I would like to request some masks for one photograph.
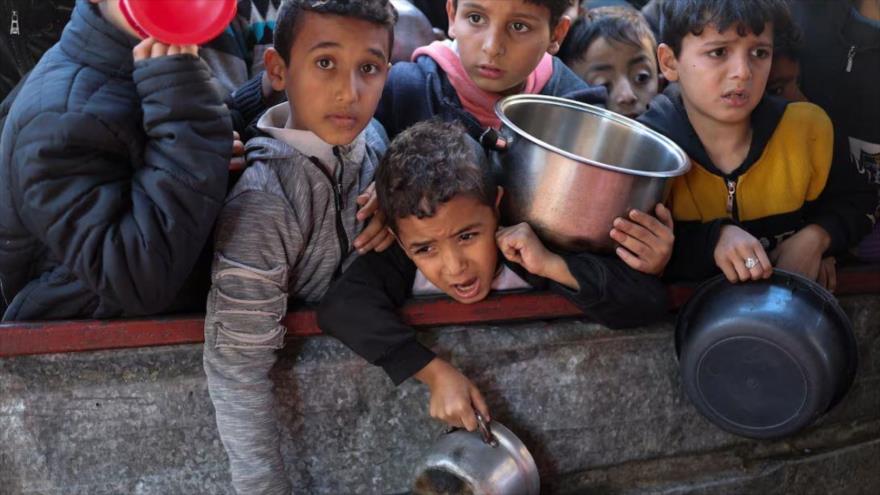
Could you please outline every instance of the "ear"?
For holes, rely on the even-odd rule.
[[[495,201],[495,207],[496,213],[500,213],[500,204],[503,197],[504,191],[503,187],[501,186],[497,186],[497,193]]]
[[[454,3],[454,0],[446,0],[446,11],[448,19],[448,24],[449,26],[448,31],[448,35],[450,39],[455,39],[456,37],[454,26],[456,10]]]
[[[280,55],[275,49],[270,47],[264,53],[264,64],[267,75],[274,91],[280,92],[285,90],[286,86],[286,64]]]
[[[571,20],[566,16],[562,16],[553,30],[551,37],[551,43],[547,51],[547,52],[554,56],[560,49],[561,45],[567,34],[571,25]]]
[[[657,58],[660,69],[666,79],[671,83],[679,80],[677,67],[678,62],[674,52],[671,47],[664,43],[661,43],[657,49]]]

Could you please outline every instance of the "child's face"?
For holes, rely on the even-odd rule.
[[[368,21],[343,16],[303,12],[291,50],[289,65],[285,65],[279,54],[271,49],[266,52],[265,63],[273,88],[277,91],[285,90],[292,107],[292,120],[287,123],[288,128],[312,131],[328,144],[339,145],[350,144],[368,124],[376,109],[387,75],[389,64],[389,34],[386,28]]]
[[[773,59],[766,90],[766,94],[780,96],[790,101],[807,101],[807,99],[801,91],[798,85],[798,81],[800,73],[800,66],[797,60],[784,56],[776,56]]]
[[[460,58],[469,77],[482,90],[493,93],[510,94],[519,92],[528,76],[536,67],[546,52],[555,54],[570,25],[570,20],[563,17],[554,29],[550,28],[550,13],[548,8],[518,0],[459,0],[456,8],[451,0],[447,0],[450,36],[457,40]]]
[[[486,205],[470,195],[458,195],[438,207],[434,216],[420,219],[413,215],[398,220],[396,235],[399,243],[407,255],[430,282],[457,301],[463,303],[473,303],[484,299],[490,291],[498,265],[498,253],[495,236],[498,225],[497,203],[501,197],[500,187],[495,208]]]
[[[772,25],[768,23],[759,36],[749,32],[745,37],[739,35],[734,26],[720,33],[712,24],[706,26],[700,36],[689,34],[683,38],[679,57],[675,57],[670,47],[664,44],[658,50],[661,69],[669,81],[677,81],[681,85],[682,97],[692,122],[705,121],[728,125],[733,124],[748,124],[750,115],[763,96],[771,66],[773,32]]]
[[[119,0],[90,0],[90,3],[97,4],[103,18],[119,29],[136,38],[140,39],[141,35],[137,31],[126,19],[120,9]]]
[[[604,85],[609,91],[608,110],[633,118],[645,112],[648,104],[658,91],[658,76],[656,68],[656,59],[653,44],[650,40],[643,40],[638,46],[597,37],[589,46],[582,60],[575,62],[570,68],[590,85]]]

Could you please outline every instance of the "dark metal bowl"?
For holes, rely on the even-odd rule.
[[[857,370],[857,347],[851,323],[832,295],[819,285],[801,276],[776,269],[771,279],[731,285],[722,275],[703,284],[680,312],[676,327],[676,345],[683,385],[690,400],[705,417],[726,431],[750,438],[777,438],[790,435],[808,426],[838,403],[850,388]]]

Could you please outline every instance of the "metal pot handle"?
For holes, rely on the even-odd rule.
[[[484,442],[494,448],[498,446],[498,442],[492,433],[490,429],[489,425],[482,416],[479,411],[475,411],[475,414],[478,425],[478,429],[481,435]]]

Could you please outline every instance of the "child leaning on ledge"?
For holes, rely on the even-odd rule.
[[[269,370],[277,359],[275,351],[283,346],[285,329],[281,322],[287,310],[289,298],[316,303],[350,260],[356,235],[366,250],[392,242],[379,215],[360,234],[363,218],[375,204],[375,199],[357,211],[369,196],[369,185],[386,142],[381,126],[371,120],[388,71],[396,13],[387,0],[290,0],[281,8],[276,25],[274,47],[266,52],[265,67],[275,91],[286,90],[289,101],[269,109],[257,123],[262,135],[247,142],[248,168],[227,198],[216,228],[215,254],[205,327],[204,364],[220,436],[229,458],[233,485],[239,494],[292,492],[282,459]]]
[[[466,305],[485,299],[491,290],[545,288],[563,295],[584,311],[585,317],[611,327],[631,327],[661,319],[666,311],[666,290],[656,277],[629,268],[617,257],[586,253],[565,255],[547,248],[526,223],[500,228],[498,207],[504,191],[495,185],[484,150],[458,124],[433,121],[416,124],[398,136],[392,143],[377,172],[376,186],[380,205],[397,242],[389,251],[364,255],[333,285],[317,311],[321,330],[336,337],[369,362],[382,367],[396,385],[413,376],[430,387],[430,415],[453,426],[476,429],[474,407],[489,419],[488,407],[477,387],[456,369],[417,341],[415,331],[402,322],[396,311],[409,296],[442,293]],[[658,258],[645,271],[661,272],[668,258]],[[657,243],[672,244],[671,237]]]
[[[792,103],[764,95],[772,60],[774,33],[789,26],[789,13],[785,0],[665,0],[662,5],[662,42],[658,49],[659,64],[667,79],[675,84],[653,101],[642,121],[675,141],[689,154],[694,168],[674,182],[669,202],[676,221],[676,247],[667,274],[674,278],[703,279],[721,271],[732,282],[769,278],[774,266],[800,273],[829,287],[834,283],[834,265],[828,257],[853,245],[864,232],[851,221],[858,216],[844,191],[848,186],[839,184],[835,194],[827,194],[834,139],[830,118],[817,106],[803,102]]]

